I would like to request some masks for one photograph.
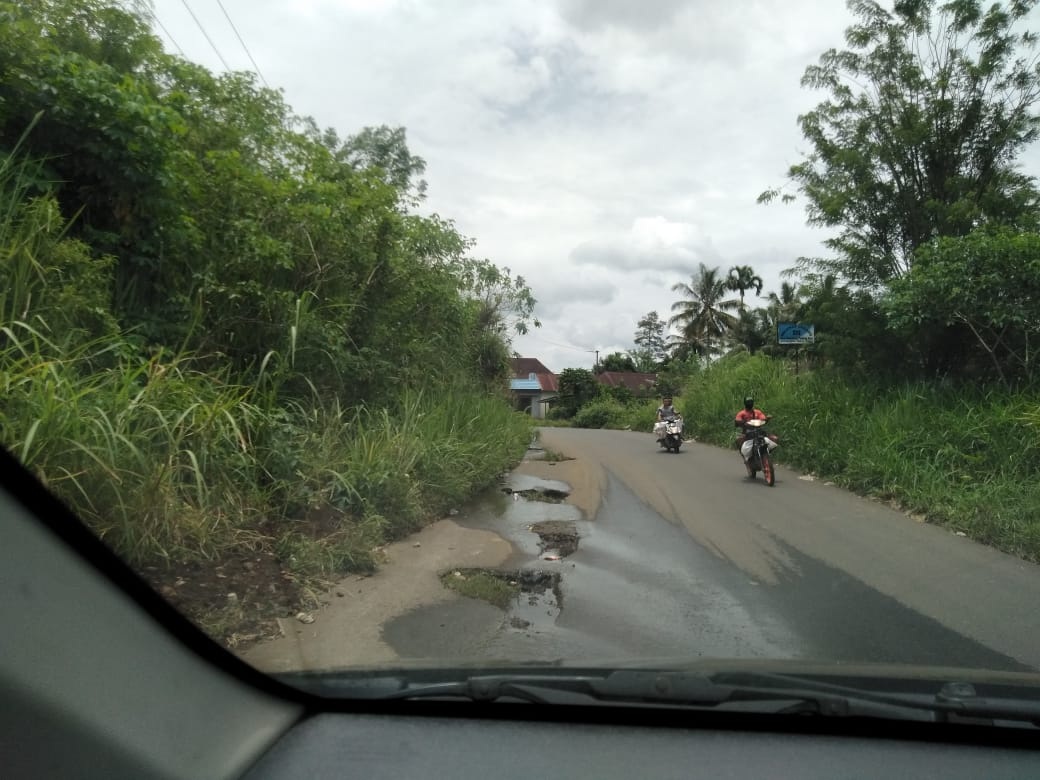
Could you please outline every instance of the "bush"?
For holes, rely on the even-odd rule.
[[[613,398],[603,398],[585,405],[578,411],[573,420],[574,427],[591,428],[613,428],[624,427],[625,423],[626,411],[624,406]]]

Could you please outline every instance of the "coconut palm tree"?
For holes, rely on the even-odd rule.
[[[674,303],[671,308],[676,313],[669,321],[669,325],[678,326],[680,338],[699,352],[703,350],[708,356],[718,352],[722,338],[737,320],[730,312],[738,308],[738,300],[724,298],[729,288],[726,279],[721,278],[719,268],[708,268],[701,262],[698,274],[691,276],[690,283],[680,282],[672,287],[672,291],[682,293],[683,299]]]
[[[781,283],[780,293],[770,292],[767,297],[769,302],[768,309],[774,325],[780,322],[797,320],[804,303],[802,291],[797,284],[785,281]]]
[[[730,268],[726,284],[728,289],[739,292],[740,299],[739,307],[742,312],[745,308],[744,297],[747,290],[754,289],[756,295],[760,295],[763,285],[763,279],[757,275],[751,266],[743,265]]]

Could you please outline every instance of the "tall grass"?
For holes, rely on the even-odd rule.
[[[111,263],[65,237],[65,224],[53,199],[29,196],[40,169],[12,157],[0,161],[0,441],[128,561],[139,566],[157,562],[213,559],[241,546],[275,552],[289,568],[313,576],[373,566],[373,547],[408,533],[484,486],[521,456],[530,438],[530,421],[501,400],[464,386],[405,393],[387,408],[344,408],[335,397],[284,398],[278,382],[313,388],[306,377],[293,372],[296,326],[292,322],[287,370],[275,381],[267,357],[252,384],[220,367],[216,358],[140,348],[103,312],[109,296]]]
[[[1040,483],[1036,479],[1036,465],[1040,460],[1040,396],[997,389],[916,382],[892,386],[861,377],[853,379],[827,370],[796,374],[786,362],[761,356],[743,356],[718,363],[693,380],[677,403],[685,415],[687,428],[700,440],[731,447],[734,433],[731,421],[746,395],[755,397],[757,405],[775,417],[773,429],[782,439],[777,459],[864,494],[891,501],[988,544],[1034,560],[1040,560]]]
[[[295,562],[313,574],[372,566],[371,547],[408,533],[489,483],[520,457],[529,439],[529,422],[498,399],[467,391],[405,394],[395,409],[342,409],[334,400],[326,405],[258,406],[250,388],[234,384],[228,376],[195,371],[190,356],[157,355],[149,359],[118,354],[123,344],[112,337],[46,358],[56,347],[27,325],[16,322],[3,330],[7,342],[0,350],[0,440],[122,555],[135,564],[166,560],[214,558],[230,548],[243,545],[295,550]],[[338,511],[337,527],[324,529],[328,540],[317,541],[308,516],[327,507]]]

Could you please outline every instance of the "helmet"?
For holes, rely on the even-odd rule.
[[[749,411],[753,410],[754,406],[754,399],[751,397],[745,397],[744,402],[744,408]]]

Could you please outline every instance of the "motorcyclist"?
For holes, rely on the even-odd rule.
[[[740,431],[735,442],[735,446],[739,450],[744,441],[748,439],[749,435],[745,430],[745,424],[750,420],[769,420],[770,418],[761,410],[755,407],[754,399],[750,396],[744,398],[744,406],[736,415],[734,419],[734,424]]]
[[[665,422],[673,419],[679,416],[679,412],[675,408],[671,397],[662,397],[662,405],[657,409],[656,416],[656,421],[653,432],[659,442],[664,438]]]
[[[662,404],[657,410],[657,421],[659,422],[674,418],[674,417],[678,416],[678,411],[674,408],[672,397],[662,397]]]

